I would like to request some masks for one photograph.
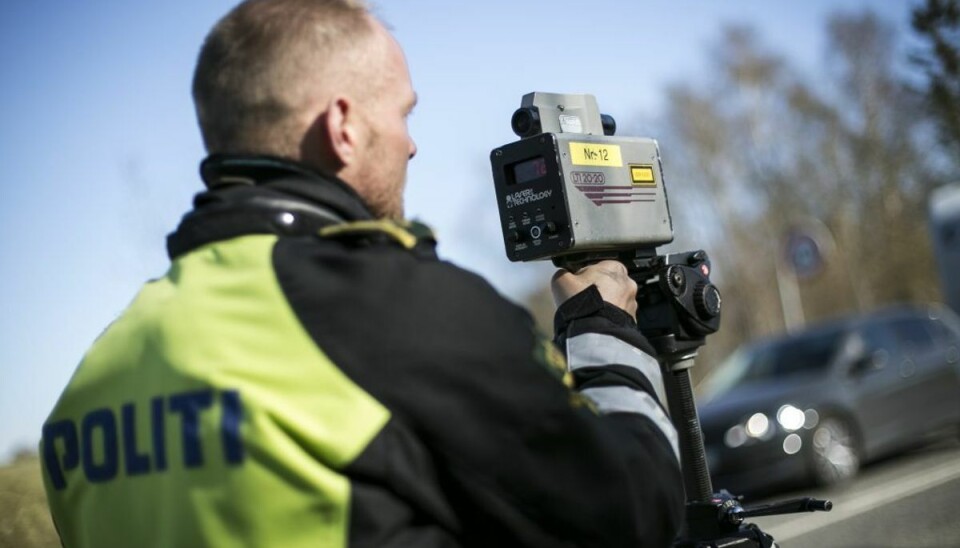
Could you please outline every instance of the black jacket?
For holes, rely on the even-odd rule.
[[[196,207],[167,241],[175,267],[199,252],[218,259],[222,243],[258,234],[275,236],[268,259],[283,298],[307,337],[344,378],[308,387],[319,401],[339,397],[339,383],[352,384],[386,410],[380,423],[361,412],[344,417],[298,415],[300,423],[283,425],[283,393],[263,396],[234,427],[244,445],[243,460],[231,462],[233,473],[255,467],[279,478],[271,488],[296,490],[308,501],[316,486],[296,476],[316,464],[318,477],[342,478],[349,492],[338,500],[346,522],[324,520],[324,503],[316,503],[315,517],[289,524],[307,538],[325,528],[343,527],[348,546],[539,546],[628,547],[669,545],[682,520],[683,491],[673,431],[660,406],[661,382],[648,345],[625,313],[603,302],[594,287],[577,296],[557,312],[558,347],[569,352],[570,373],[557,345],[538,336],[528,314],[502,297],[482,278],[436,258],[433,236],[421,225],[374,220],[355,192],[342,182],[291,163],[268,158],[216,157],[206,160],[202,171],[210,190],[197,196]],[[336,447],[310,452],[327,428],[373,432],[372,439],[344,459],[309,456],[336,453]],[[243,493],[241,483],[228,483],[226,500],[242,505],[257,500],[265,520],[271,503],[268,493]],[[263,363],[257,373],[264,387],[293,363]],[[223,510],[224,527],[263,532],[252,523],[239,522],[227,503]],[[261,422],[275,420],[270,444],[255,440]],[[240,310],[243,291],[225,292],[216,299],[235,299]],[[272,337],[269,325],[261,331],[250,329],[245,338]],[[253,406],[244,389],[236,390],[244,405]],[[218,507],[211,507],[206,519],[216,523]],[[244,512],[245,520],[257,520],[257,513]]]

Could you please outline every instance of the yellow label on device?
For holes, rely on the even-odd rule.
[[[577,165],[618,167],[622,167],[621,149],[619,145],[608,145],[592,143],[574,142],[569,143],[572,164]]]

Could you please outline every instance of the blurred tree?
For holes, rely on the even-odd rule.
[[[924,70],[927,80],[925,92],[930,113],[936,121],[941,141],[951,152],[955,159],[960,159],[960,7],[956,0],[927,0],[925,4],[914,8],[912,15],[912,27],[926,44],[926,48],[914,54],[912,60]]]
[[[804,315],[808,322],[858,310],[865,311],[894,302],[935,300],[939,298],[926,226],[925,198],[938,179],[939,155],[929,150],[930,122],[923,114],[923,97],[909,86],[901,72],[894,28],[869,12],[833,15],[826,23],[827,45],[826,60],[814,74],[803,74],[762,44],[754,30],[735,26],[726,29],[711,50],[710,72],[696,84],[681,83],[667,89],[667,106],[656,137],[660,140],[676,239],[670,250],[706,248],[714,262],[714,276],[724,294],[724,316],[720,333],[711,336],[701,354],[701,364],[716,362],[746,340],[785,329],[778,273],[785,274],[784,238],[792,229],[815,226],[828,235],[823,242],[825,258],[820,274],[799,283]],[[544,294],[530,300],[541,305],[546,301]],[[698,367],[693,373],[700,377],[708,368]]]
[[[0,547],[35,548],[61,546],[49,512],[43,486],[39,461],[36,456],[30,456],[27,451],[19,451],[13,463],[6,466],[0,466]]]
[[[895,302],[938,299],[925,218],[926,196],[937,179],[924,140],[930,127],[921,114],[922,100],[898,73],[895,29],[869,12],[833,15],[827,23],[827,60],[814,75],[803,74],[763,46],[754,30],[741,27],[728,28],[712,51],[711,76],[705,85],[678,84],[668,89],[668,106],[660,136],[677,234],[690,233],[684,247],[704,247],[710,252],[724,297],[724,324],[702,353],[707,363],[730,352],[740,342],[784,328],[778,272],[785,273],[784,236],[798,227],[826,227],[825,264],[819,275],[799,284],[804,314],[808,322]]]

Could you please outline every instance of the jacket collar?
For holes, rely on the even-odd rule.
[[[346,221],[369,219],[374,217],[354,189],[335,176],[321,172],[299,162],[271,156],[214,154],[204,159],[200,166],[200,172],[204,183],[211,192],[240,185],[268,188],[281,193],[304,199],[316,205],[331,209]],[[201,198],[206,193],[196,196]]]
[[[218,155],[207,157],[200,165],[201,176],[208,190],[195,195],[193,209],[184,216],[179,226],[167,239],[168,254],[173,258],[206,244],[247,234],[271,234],[300,235],[313,232],[324,226],[337,223],[372,220],[373,216],[358,194],[343,181],[334,176],[316,171],[305,165],[276,157],[243,155]]]

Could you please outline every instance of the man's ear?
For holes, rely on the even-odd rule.
[[[348,98],[343,96],[338,96],[331,100],[326,111],[322,116],[322,120],[327,138],[327,147],[331,157],[341,168],[348,167],[355,161],[358,150],[358,135],[357,114],[354,103]]]

